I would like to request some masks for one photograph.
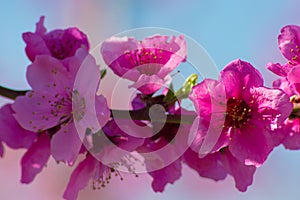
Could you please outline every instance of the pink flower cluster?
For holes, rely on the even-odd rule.
[[[130,119],[119,118],[112,114],[104,96],[98,94],[90,89],[92,83],[100,84],[100,69],[92,55],[89,54],[89,43],[86,35],[77,28],[71,28],[46,32],[43,16],[36,25],[36,31],[24,33],[23,38],[26,44],[25,52],[32,63],[27,68],[26,77],[31,89],[24,95],[18,96],[13,103],[4,105],[0,110],[0,157],[4,155],[3,143],[13,149],[25,148],[26,152],[21,160],[21,183],[30,183],[45,167],[50,157],[69,166],[73,166],[80,159],[72,174],[63,196],[66,200],[76,200],[80,190],[84,188],[92,181],[94,190],[105,187],[114,174],[122,177],[119,167],[125,167],[127,171],[137,176],[135,166],[137,159],[130,154],[134,151],[143,157],[146,170],[153,179],[152,187],[155,192],[162,192],[167,184],[172,184],[181,177],[182,164],[186,165],[197,172],[199,176],[217,181],[225,179],[228,174],[234,178],[236,187],[239,191],[246,191],[248,186],[252,184],[255,170],[264,163],[274,148],[282,143],[288,149],[300,149],[300,134],[299,130],[300,104],[300,26],[287,26],[282,29],[278,39],[281,52],[289,61],[285,64],[267,64],[268,69],[282,77],[274,82],[273,88],[265,87],[261,73],[249,63],[238,59],[231,62],[221,71],[218,80],[206,79],[197,84],[187,82],[188,86],[183,90],[194,104],[195,111],[189,111],[182,108],[180,103],[184,96],[178,97],[170,86],[172,78],[169,74],[188,58],[187,46],[184,36],[167,36],[155,35],[139,41],[131,37],[111,37],[103,42],[100,52],[107,66],[117,75],[133,82],[129,87],[137,88],[138,93],[132,101],[132,113],[151,113],[151,109],[158,105],[159,109],[152,113],[155,119],[142,116],[132,121],[142,129],[135,129],[129,126]],[[167,117],[184,116],[194,120],[189,123],[173,121]],[[78,86],[78,74],[82,73],[83,65],[87,69]]]

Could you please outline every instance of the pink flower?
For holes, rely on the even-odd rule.
[[[282,65],[278,63],[269,63],[267,64],[267,68],[274,73],[280,76],[286,77],[289,71],[295,66],[299,65],[300,63],[300,27],[295,25],[289,25],[284,27],[283,27],[279,36],[278,37],[278,42],[280,50],[283,55],[288,61],[287,63]]]
[[[294,118],[293,115],[290,115],[290,118],[286,119],[284,123],[279,127],[277,131],[283,133],[279,135],[285,136],[278,139],[280,139],[278,142],[279,144],[282,143],[286,149],[295,150],[296,150],[300,149],[300,122],[298,117]],[[282,90],[288,95],[289,95],[291,100],[294,104],[294,107],[298,109],[300,101],[299,92],[299,72],[299,67],[297,66],[292,69],[288,74],[289,75],[285,78],[279,79],[273,82],[273,86],[274,88],[278,88]]]
[[[105,98],[89,92],[90,84],[95,82],[97,87],[100,79],[100,72],[93,58],[85,50],[81,49],[68,61],[65,67],[59,60],[47,55],[43,55],[37,56],[33,63],[27,68],[27,79],[32,89],[25,96],[21,96],[17,98],[12,107],[15,112],[14,116],[22,127],[30,131],[39,133],[47,131],[51,134],[51,153],[57,161],[64,161],[71,166],[77,157],[82,145],[82,141],[87,127],[94,132],[99,131],[98,122],[91,118],[94,109],[91,102],[95,101],[97,117],[99,118],[100,124],[104,125],[108,121],[110,114]],[[73,87],[77,73],[84,73],[84,78],[76,89]],[[82,71],[81,65],[88,65],[88,71]],[[80,125],[75,126],[75,122]]]
[[[143,93],[146,94],[152,94],[161,88],[166,83],[170,80],[169,73],[173,71],[180,63],[186,59],[187,54],[186,43],[182,35],[176,37],[172,36],[170,40],[168,36],[155,35],[155,36],[145,38],[141,41],[138,41],[133,38],[124,37],[120,38],[116,37],[112,37],[108,39],[102,44],[101,51],[105,63],[119,76],[135,82],[135,83],[129,87],[135,87]]]
[[[35,33],[29,32],[23,33],[23,39],[26,44],[25,50],[28,57],[32,62],[37,55],[50,55],[58,59],[64,59],[71,56],[75,55],[76,50],[80,48],[85,48],[83,49],[89,50],[89,45],[88,41],[87,36],[78,29],[79,28],[74,27],[62,30],[63,29],[58,29],[51,31],[47,33],[45,28],[43,24],[44,24],[44,16],[42,16],[36,24],[36,29]]]
[[[287,95],[280,90],[263,87],[263,80],[259,72],[249,63],[239,60],[235,60],[227,65],[220,73],[219,81],[207,79],[194,87],[189,97],[194,103],[197,112],[201,120],[195,120],[194,127],[198,126],[197,139],[196,149],[201,157],[211,153],[217,152],[224,147],[228,147],[231,154],[241,163],[248,165],[260,166],[264,162],[274,146],[273,142],[270,138],[272,137],[274,126],[278,126],[288,117],[292,110],[292,106]],[[207,149],[200,146],[208,143],[212,143],[212,147]],[[213,117],[214,121],[210,123],[211,112],[218,114]],[[225,89],[224,93],[220,92],[221,85]],[[218,139],[215,141],[210,139],[214,137]],[[204,124],[209,122],[209,127]]]
[[[109,182],[113,175],[121,175],[117,168],[118,166],[122,166],[127,167],[128,171],[136,175],[134,171],[134,168],[129,160],[131,159],[130,152],[134,151],[138,146],[142,145],[144,139],[136,138],[128,135],[120,129],[114,120],[107,123],[103,128],[103,132],[100,132],[93,135],[93,142],[94,146],[91,150],[95,155],[87,154],[86,158],[77,166],[71,175],[68,185],[64,193],[64,198],[67,200],[73,200],[77,199],[78,194],[80,190],[84,189],[88,184],[91,178],[93,182],[93,189],[99,189],[105,187]],[[126,153],[118,151],[118,148],[124,149]],[[126,120],[118,123],[126,124]],[[109,164],[105,165],[102,161]],[[123,179],[121,176],[121,180]]]

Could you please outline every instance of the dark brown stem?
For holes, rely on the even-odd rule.
[[[21,91],[13,90],[8,88],[2,87],[0,84],[0,95],[7,98],[14,100],[15,99],[19,96],[21,96],[25,95],[27,91]]]
[[[129,119],[127,118],[134,120],[143,120],[150,121],[151,119],[149,115],[148,116],[149,110],[147,109],[141,109],[139,110],[111,110],[111,116],[115,118],[122,119]],[[196,116],[197,115],[166,115],[166,119],[163,119],[155,118],[151,120],[155,120],[157,122],[163,122],[175,124],[192,124]]]

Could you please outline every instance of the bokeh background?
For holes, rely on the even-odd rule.
[[[22,32],[29,31],[34,31],[36,22],[42,14],[46,16],[46,26],[48,30],[73,26],[77,26],[88,34],[92,48],[111,35],[133,28],[154,26],[173,29],[188,35],[194,39],[205,48],[220,70],[231,60],[239,58],[250,62],[261,71],[268,87],[276,76],[273,75],[265,69],[265,64],[270,61],[277,62],[285,62],[277,46],[277,37],[282,26],[289,24],[300,24],[300,16],[299,12],[300,2],[296,0],[266,0],[262,1],[258,0],[217,0],[213,1],[195,0],[154,0],[150,1],[136,0],[116,0],[112,1],[98,0],[56,0],[48,1],[42,0],[13,1],[3,0],[0,4],[0,85],[18,89],[29,89],[25,76],[26,68],[29,62],[25,55],[24,49],[25,45],[21,37]],[[241,193],[235,189],[233,179],[229,176],[225,181],[217,182],[198,177],[197,173],[184,166],[182,178],[173,185],[168,185],[164,193],[154,193],[151,188],[151,178],[147,175],[142,175],[138,178],[128,174],[122,182],[117,177],[105,188],[99,191],[93,191],[90,186],[80,193],[79,199],[104,200],[130,199],[135,200],[180,200],[184,199],[193,200],[207,199],[214,200],[244,200],[248,199],[263,200],[300,199],[300,152],[294,151],[287,151],[279,146],[270,156],[265,164],[256,172],[253,185],[249,187],[247,192]],[[24,150],[13,151],[7,148],[4,159],[0,159],[0,200],[8,199],[15,200],[24,199],[35,200],[39,199],[50,200],[62,199],[61,197],[72,169],[61,164],[59,165],[51,159],[48,165],[31,185],[23,185],[19,183],[20,175],[20,160]],[[110,88],[109,81],[118,79],[110,73],[107,77],[106,88]],[[0,97],[0,106],[10,101]]]

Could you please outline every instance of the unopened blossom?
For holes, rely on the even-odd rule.
[[[105,98],[104,97],[89,93],[89,83],[95,82],[97,88],[100,78],[100,72],[93,58],[84,49],[80,49],[68,62],[66,66],[62,64],[63,63],[49,55],[43,55],[37,56],[33,63],[27,68],[27,80],[32,89],[31,91],[27,92],[25,96],[19,96],[13,104],[12,107],[15,113],[14,115],[20,125],[25,129],[34,132],[41,133],[45,131],[50,131],[51,137],[51,153],[57,161],[63,161],[72,166],[81,148],[84,135],[87,128],[91,129],[93,132],[97,132],[98,121],[96,122],[91,118],[98,118],[100,125],[104,125],[107,121],[110,115]],[[78,88],[73,88],[78,70],[81,70],[82,63],[88,64],[88,70],[85,75]],[[83,126],[75,126],[75,123],[79,124],[83,123]],[[91,116],[95,108],[96,114]],[[89,103],[95,101],[95,106]],[[82,128],[79,133],[78,128]]]
[[[273,131],[274,127],[278,126],[288,117],[292,110],[292,106],[287,95],[283,91],[276,89],[270,89],[263,86],[263,80],[261,74],[249,63],[239,60],[235,60],[227,65],[221,72],[218,80],[206,79],[202,82],[193,88],[190,97],[194,104],[198,115],[201,120],[195,120],[196,126],[198,130],[191,134],[197,134],[198,139],[194,149],[199,150],[199,155],[202,157],[210,153],[218,152],[223,148],[227,147],[232,155],[240,162],[247,165],[261,166],[267,158],[267,157],[274,147],[272,139]],[[218,139],[214,142],[212,148],[205,151],[201,151],[201,147],[211,136],[219,134]],[[210,118],[215,111],[222,118]],[[209,123],[210,131],[203,126],[203,123]],[[217,92],[221,87],[225,88],[223,93]],[[222,95],[224,101],[218,101]]]
[[[130,80],[134,82],[130,87],[136,88],[144,94],[152,94],[169,82],[171,78],[169,74],[182,62],[186,59],[187,54],[185,38],[181,35],[176,37],[172,35],[171,39],[167,36],[155,35],[139,41],[131,37],[112,37],[104,41],[101,48],[101,54],[106,64],[113,70],[116,75]]]
[[[34,33],[30,32],[23,33],[23,39],[26,44],[25,50],[28,57],[32,62],[37,55],[50,55],[58,59],[64,59],[70,57],[74,55],[77,49],[82,48],[89,50],[89,45],[88,40],[86,35],[77,28],[73,27],[65,29],[56,29],[48,32],[44,26],[44,21],[45,17],[43,15],[36,24],[36,30]]]
[[[279,48],[282,54],[288,61],[288,62],[282,65],[278,63],[269,63],[267,64],[267,68],[274,73],[280,76],[286,77],[290,70],[295,66],[299,65],[300,63],[300,27],[295,25],[287,25],[281,29],[281,33],[278,37],[278,42]]]

